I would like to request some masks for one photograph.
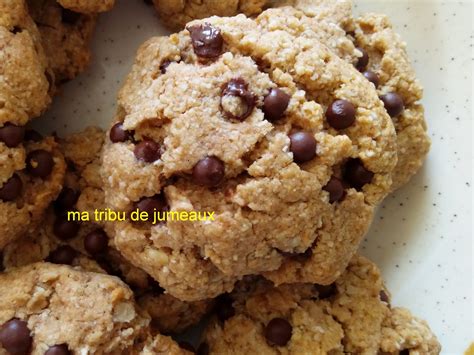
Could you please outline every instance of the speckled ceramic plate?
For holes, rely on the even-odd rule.
[[[382,269],[389,288],[393,294],[394,304],[408,307],[428,321],[440,340],[445,354],[462,354],[474,337],[473,311],[472,232],[472,166],[473,162],[472,139],[472,114],[473,6],[472,1],[409,0],[405,1],[356,1],[356,12],[386,12],[408,44],[409,52],[425,90],[424,102],[433,146],[426,166],[408,185],[393,195],[388,197],[381,207],[371,230],[361,248],[363,253],[376,262]],[[61,96],[57,98],[52,109],[40,123],[42,131],[56,131],[61,134],[78,130],[88,125],[106,126],[114,114],[116,93],[130,68],[139,45],[151,36],[167,33],[153,12],[143,1],[120,0],[115,10],[101,17],[93,45],[94,59],[91,68],[76,80],[64,86]]]

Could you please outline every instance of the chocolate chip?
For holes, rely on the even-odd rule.
[[[84,241],[84,247],[88,253],[92,255],[96,255],[102,253],[106,251],[108,247],[108,237],[106,233],[102,229],[98,229],[91,232],[85,236]]]
[[[51,173],[54,166],[54,162],[53,157],[51,153],[45,150],[40,149],[30,152],[27,157],[27,170],[30,175],[36,177],[44,178],[48,177]]]
[[[193,178],[194,182],[200,185],[211,187],[218,185],[223,179],[225,175],[225,168],[224,164],[221,160],[216,157],[211,156],[200,160],[193,168]]]
[[[282,90],[278,88],[270,89],[270,93],[265,97],[264,102],[263,110],[265,115],[265,119],[271,122],[277,121],[283,117],[285,112],[288,107],[291,98],[292,97]]]
[[[362,52],[362,56],[358,58],[358,60],[355,66],[359,71],[363,71],[367,66],[369,62],[369,57],[367,51],[362,48],[359,47],[355,48],[361,52]]]
[[[344,129],[350,127],[355,122],[356,116],[356,110],[353,104],[346,100],[334,100],[328,108],[326,112],[326,119],[329,125],[334,128],[338,130]]]
[[[135,203],[134,210],[138,210],[141,212],[147,212],[149,220],[153,219],[151,216],[156,212],[166,212],[169,208],[165,197],[161,194],[151,197],[147,197],[140,200],[139,202]]]
[[[387,294],[384,290],[381,290],[379,296],[381,301],[386,303],[389,304],[390,302],[389,296]]]
[[[211,24],[206,23],[202,25],[196,25],[188,27],[187,29],[190,33],[191,38],[193,47],[195,52],[197,56],[210,59],[215,58],[221,55],[223,51],[223,47],[224,41],[220,30],[212,26]]]
[[[69,240],[77,236],[80,228],[80,223],[73,221],[69,221],[65,216],[56,218],[55,223],[54,221],[53,231],[56,237],[62,240]]]
[[[343,184],[341,180],[334,176],[333,175],[327,184],[327,185],[323,187],[323,190],[329,192],[329,202],[332,203],[339,201],[344,197],[345,193]]]
[[[17,318],[13,318],[4,324],[0,329],[0,342],[2,346],[8,353],[16,355],[25,355],[29,353],[31,347],[32,341],[32,337],[29,330],[26,322]]]
[[[346,162],[344,169],[344,178],[347,183],[352,187],[359,191],[361,190],[364,185],[371,183],[374,176],[374,173],[365,168],[362,161],[358,159],[351,159]]]
[[[196,350],[194,349],[193,345],[188,342],[184,341],[180,341],[178,344],[180,347],[181,348],[190,352],[194,354]]]
[[[5,202],[14,201],[21,194],[23,185],[21,178],[16,174],[14,174],[10,179],[6,181],[0,189],[0,200],[4,201]]]
[[[293,154],[293,158],[295,162],[299,163],[303,163],[312,160],[316,155],[316,146],[317,144],[313,134],[309,132],[303,131],[300,131],[293,133],[289,136],[291,144],[290,145],[290,150]]]
[[[403,349],[405,350],[401,350],[399,353],[399,355],[409,355],[410,353],[409,349]]]
[[[72,11],[68,9],[62,8],[61,18],[62,22],[67,24],[72,25],[76,24],[78,20],[79,20],[81,16],[79,13]]]
[[[248,89],[248,84],[241,78],[236,78],[229,81],[224,87],[221,94],[220,106],[223,113],[226,118],[242,121],[249,117],[255,107],[256,101],[255,97]]]
[[[325,285],[321,285],[315,284],[314,287],[315,289],[318,293],[318,299],[326,299],[336,294],[337,292],[337,288],[335,284]]]
[[[169,60],[165,60],[165,62],[164,60],[160,66],[160,70],[162,74],[166,74],[167,68],[169,67],[172,62],[172,61]]]
[[[13,34],[17,34],[22,32],[22,30],[19,26],[15,26],[9,31]]]
[[[286,320],[282,318],[273,318],[267,325],[264,331],[267,342],[271,345],[284,346],[288,343],[292,336],[292,327],[290,323]]]
[[[129,131],[123,129],[123,124],[120,122],[114,125],[111,129],[109,135],[110,140],[114,143],[123,142],[127,141],[132,139],[133,134]]]
[[[388,113],[392,118],[397,116],[403,112],[404,110],[404,103],[400,95],[396,93],[392,92],[390,92],[380,97],[384,104],[384,106]]]
[[[56,345],[49,347],[49,348],[45,353],[45,355],[69,355],[73,353],[68,349],[68,348],[67,344],[59,344],[61,345]]]
[[[209,355],[210,351],[209,345],[206,343],[201,343],[198,348],[196,352],[196,355]]]
[[[25,127],[18,126],[8,123],[7,123],[2,127],[0,129],[0,141],[4,143],[7,147],[12,148],[16,147],[22,143],[25,135]]]
[[[49,262],[56,264],[71,265],[77,255],[77,252],[71,247],[67,245],[62,245],[50,253],[46,260]]]
[[[38,142],[42,140],[43,138],[43,137],[38,131],[31,129],[27,129],[25,133],[24,140],[27,141],[34,142]]]
[[[161,148],[159,144],[149,139],[145,139],[136,145],[134,151],[135,157],[139,160],[149,163],[152,163],[161,158]]]
[[[233,301],[229,294],[224,294],[217,297],[215,306],[215,310],[217,317],[219,321],[224,322],[235,315],[235,310],[233,306]]]
[[[71,188],[67,187],[64,187],[62,191],[60,193],[57,199],[55,200],[54,205],[56,212],[60,215],[69,210],[73,209],[78,199],[79,195],[76,191]]]
[[[363,75],[367,80],[374,84],[374,85],[377,89],[379,85],[379,78],[377,74],[372,71],[367,70],[367,71],[364,72]]]

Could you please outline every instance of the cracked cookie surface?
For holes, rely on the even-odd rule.
[[[215,211],[215,222],[180,222],[168,220],[165,224],[154,225],[125,222],[115,223],[114,240],[116,246],[126,258],[153,276],[171,294],[184,300],[193,300],[213,297],[231,288],[234,283],[246,274],[262,274],[278,283],[301,281],[331,283],[344,269],[370,224],[374,207],[390,190],[392,171],[396,163],[395,131],[391,121],[371,84],[356,70],[313,37],[264,25],[240,15],[233,18],[212,18],[191,23],[187,30],[166,38],[153,38],[141,47],[133,69],[120,93],[118,113],[104,150],[102,165],[107,205],[119,211],[130,211],[135,208],[180,211]]]
[[[210,354],[235,354],[248,353],[271,354],[380,354],[439,354],[441,346],[425,321],[416,318],[406,309],[391,306],[388,293],[384,288],[380,272],[375,265],[363,257],[355,256],[351,261],[348,268],[334,284],[327,286],[308,284],[285,285],[275,288],[270,282],[260,281],[255,284],[243,282],[233,294],[227,296],[227,302],[222,303],[217,317],[212,320],[205,331],[203,341]]]

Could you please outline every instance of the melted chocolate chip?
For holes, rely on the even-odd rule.
[[[111,129],[109,135],[111,142],[115,143],[124,142],[132,139],[133,134],[129,131],[123,129],[123,124],[120,122],[114,125]]]
[[[229,294],[224,294],[219,296],[216,300],[215,308],[215,312],[219,321],[224,322],[235,315],[235,310],[233,306],[233,301]]]
[[[67,245],[62,245],[50,253],[46,260],[49,262],[56,264],[71,265],[77,255],[77,252],[71,247]]]
[[[367,70],[367,71],[364,72],[363,75],[367,80],[374,84],[374,85],[377,89],[379,85],[379,78],[377,74],[372,71]]]
[[[32,341],[32,337],[29,330],[26,322],[17,318],[13,318],[4,324],[0,329],[0,342],[5,350],[11,354],[18,355],[25,355],[29,353],[31,347]]]
[[[374,173],[365,168],[362,161],[358,159],[349,159],[345,165],[344,172],[344,177],[345,181],[349,184],[349,186],[354,188],[359,191],[363,188],[364,185],[371,183],[374,176]]]
[[[23,185],[21,178],[16,174],[14,174],[10,179],[6,181],[0,189],[0,200],[7,202],[13,201],[18,197],[19,197],[22,191]]]
[[[64,216],[56,218],[54,223],[53,230],[56,237],[62,240],[69,240],[77,236],[80,228],[80,224],[74,221],[70,221]]]
[[[12,148],[16,147],[22,143],[24,139],[25,133],[25,127],[18,126],[8,123],[7,123],[2,127],[0,127],[0,142],[3,142],[7,147]]]
[[[221,55],[223,51],[223,47],[224,41],[220,30],[207,23],[200,25],[196,25],[186,28],[190,33],[191,38],[194,51],[198,57],[210,59],[215,58]]]
[[[289,136],[291,144],[290,145],[290,150],[293,154],[293,158],[295,162],[299,163],[303,163],[312,160],[316,155],[316,149],[317,143],[312,133],[304,131],[300,131],[293,133]]]
[[[265,337],[267,341],[270,345],[285,346],[290,340],[292,336],[292,327],[290,323],[286,320],[282,318],[273,318],[267,325],[264,331]]]
[[[30,152],[27,157],[27,171],[30,175],[35,177],[44,178],[48,177],[51,173],[54,166],[54,162],[53,157],[51,153],[45,150],[40,149]]]
[[[334,100],[328,108],[326,112],[326,119],[329,125],[335,129],[339,130],[347,128],[353,125],[355,121],[356,117],[356,110],[353,104],[346,100]]]
[[[401,114],[404,110],[404,104],[403,100],[399,94],[392,92],[390,92],[380,97],[384,104],[384,106],[388,113],[392,118],[397,116]]]
[[[84,241],[84,247],[89,254],[93,255],[97,255],[102,253],[106,251],[108,247],[108,237],[106,233],[102,229],[98,229],[91,232],[85,236]]]
[[[224,164],[221,160],[216,157],[210,156],[212,157],[207,157],[201,160],[194,166],[193,171],[193,178],[194,182],[200,185],[211,187],[218,185],[223,179],[225,175],[225,168]]]
[[[229,119],[234,119],[240,121],[244,120],[251,115],[256,103],[256,98],[248,89],[248,84],[241,78],[237,78],[229,81],[224,87],[221,96],[221,101],[220,103],[221,109],[225,117]]]
[[[79,13],[72,11],[68,9],[62,8],[61,17],[62,22],[66,24],[73,25],[77,23],[81,16]]]
[[[135,146],[134,153],[136,158],[147,163],[153,163],[161,158],[161,148],[159,144],[151,140],[146,139],[140,142]]]
[[[323,190],[329,192],[329,202],[332,203],[339,201],[344,197],[345,193],[344,186],[341,180],[334,176],[333,175],[327,184],[327,185],[323,187]]]
[[[264,102],[263,110],[265,115],[265,119],[271,122],[275,122],[283,117],[285,112],[288,107],[291,98],[292,97],[282,90],[278,88],[270,89],[270,93],[265,97]]]
[[[73,353],[68,349],[68,348],[67,344],[59,344],[61,345],[56,345],[49,347],[49,348],[45,353],[45,355],[69,355]]]
[[[369,57],[367,51],[362,48],[358,47],[357,49],[361,52],[362,52],[362,56],[358,58],[358,60],[355,66],[359,71],[363,71],[367,66],[369,62]]]
[[[151,197],[147,197],[140,200],[139,202],[135,203],[134,210],[138,210],[141,212],[146,212],[148,215],[148,219],[150,220],[154,219],[151,216],[156,212],[166,212],[169,208],[165,197],[161,194]]]

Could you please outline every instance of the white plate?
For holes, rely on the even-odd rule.
[[[473,44],[472,17],[473,4],[469,1],[454,2],[438,1],[413,1],[358,1],[356,11],[361,12],[371,11],[387,13],[408,44],[409,51],[420,79],[425,87],[425,107],[433,145],[426,167],[409,184],[384,202],[370,232],[362,246],[362,251],[381,267],[389,288],[392,292],[394,304],[408,307],[416,314],[428,321],[443,345],[443,354],[461,354],[474,338],[473,312],[472,233],[472,83]],[[167,34],[152,10],[141,1],[121,0],[113,11],[101,17],[93,44],[94,58],[91,68],[76,80],[64,86],[62,94],[56,99],[52,109],[35,125],[45,131],[56,131],[60,134],[75,131],[94,124],[106,127],[114,115],[116,94],[133,61],[138,46],[151,36]]]

